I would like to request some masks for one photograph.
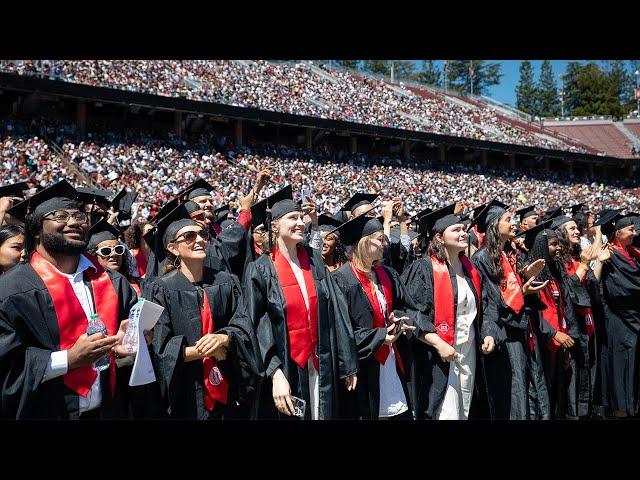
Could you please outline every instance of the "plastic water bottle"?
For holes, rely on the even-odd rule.
[[[129,353],[134,353],[138,351],[139,335],[139,319],[144,298],[140,298],[137,303],[130,311],[128,325],[122,343],[124,348],[126,348]]]
[[[91,314],[89,317],[87,332],[88,337],[89,336],[97,333],[101,333],[105,335],[108,335],[106,326],[99,317],[98,314]],[[108,368],[110,363],[108,354],[97,360],[94,366],[97,371],[102,371]]]

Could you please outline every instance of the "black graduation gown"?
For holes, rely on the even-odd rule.
[[[42,383],[51,353],[60,350],[59,329],[52,298],[41,278],[31,266],[27,263],[18,265],[0,277],[0,357],[2,389],[2,413],[4,417],[20,419],[30,418],[77,419],[79,415],[79,397],[77,393],[65,386],[62,375]],[[130,416],[130,402],[135,393],[128,387],[131,365],[116,369],[116,393],[113,399],[110,392],[109,369],[100,372],[102,398],[100,418],[126,418]],[[118,296],[118,322],[128,318],[129,310],[137,301],[136,294],[124,276],[116,272],[106,270]]]
[[[417,419],[434,419],[436,414],[444,400],[447,388],[450,363],[442,361],[436,349],[417,339],[413,346],[413,356],[412,383],[415,387],[413,400],[415,405]],[[429,328],[429,333],[435,333],[434,323],[434,302],[433,269],[431,258],[424,258],[415,261],[402,275],[402,280],[406,286],[407,291],[426,320]],[[487,396],[483,370],[484,366],[484,356],[480,348],[487,333],[482,331],[482,300],[479,296],[471,279],[465,271],[465,277],[475,297],[478,312],[473,324],[475,332],[476,354],[476,362],[475,385],[470,418],[472,412],[485,417],[489,414],[485,405],[474,405],[479,402],[486,402]],[[447,264],[452,285],[454,299],[458,297],[458,288],[455,271]],[[457,301],[454,300],[454,316],[457,315]]]
[[[408,257],[409,253],[402,244],[399,239],[392,240],[388,237],[386,237],[387,242],[387,246],[384,250],[382,263],[386,266],[392,268],[397,272],[402,272]]]
[[[309,407],[308,368],[301,368],[290,358],[285,299],[270,255],[262,255],[249,265],[243,283],[249,313],[257,333],[265,374],[261,389],[259,417],[264,418],[286,418],[276,410],[272,394],[271,376],[279,367],[290,383],[292,395],[305,399]],[[323,262],[320,252],[309,247],[304,247],[308,253],[317,296],[318,314],[319,397],[319,419],[332,419],[340,417],[339,387],[343,379],[358,371],[358,361],[353,332],[346,314],[346,302]],[[305,419],[310,419],[310,407],[306,408]]]
[[[640,329],[640,265],[636,260],[633,265],[615,248],[611,258],[604,263],[601,276],[604,305],[604,315],[606,335],[606,355],[602,359],[604,363],[606,390],[605,404],[614,410],[625,411],[630,415],[634,414],[638,407],[639,398],[638,385],[638,333]]]
[[[349,406],[348,417],[360,419],[379,419],[380,387],[380,365],[374,354],[383,343],[386,337],[386,327],[373,328],[373,308],[353,270],[348,262],[331,274],[346,297],[349,317],[352,325],[359,358],[359,372],[356,390],[345,395]],[[398,349],[405,368],[405,373],[401,373],[400,366],[396,363],[397,370],[410,411],[413,411],[412,397],[413,387],[410,383],[410,373],[412,369],[412,350],[411,346],[414,336],[433,330],[433,325],[430,326],[419,312],[398,274],[393,269],[383,266],[392,283],[392,303],[394,311],[399,311],[410,318],[408,323],[417,327],[416,331],[400,337],[393,345]]]
[[[214,332],[229,335],[229,346],[226,360],[217,362],[223,376],[229,383],[228,405],[216,404],[213,416],[204,406],[203,362],[197,360],[185,363],[184,354],[186,346],[193,346],[202,336],[202,325],[197,288],[178,270],[174,270],[156,280],[148,286],[144,296],[166,308],[154,328],[153,348],[154,352],[154,365],[162,397],[163,412],[172,418],[207,419],[222,415],[232,417],[238,415],[237,400],[246,413],[258,389],[257,383],[261,374],[260,364],[254,352],[257,347],[257,341],[247,314],[239,283],[234,276],[225,272],[214,272],[205,268],[203,287],[208,299],[214,324]]]
[[[535,348],[532,354],[529,347],[528,318],[537,318],[536,312],[545,307],[536,295],[525,295],[525,305],[519,314],[515,314],[504,302],[499,287],[493,280],[493,263],[486,249],[482,247],[473,256],[471,260],[483,279],[483,330],[486,323],[486,336],[491,332],[496,344],[496,350],[484,358],[490,414],[492,418],[505,419],[550,419],[550,410],[548,394],[538,341],[535,341]]]

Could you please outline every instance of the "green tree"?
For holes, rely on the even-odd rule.
[[[386,76],[390,75],[390,66],[387,60],[365,60],[363,64],[363,69],[364,71],[376,74],[381,74]]]
[[[577,87],[580,93],[580,101],[577,106],[572,111],[573,115],[587,116],[590,115],[605,115],[622,116],[622,108],[620,104],[619,91],[609,75],[601,70],[596,63],[589,63],[581,68],[577,76]]]
[[[519,110],[532,115],[536,115],[536,101],[537,91],[534,82],[533,70],[531,62],[527,60],[522,61],[519,69],[520,77],[519,82],[516,88],[516,106]]]
[[[577,79],[582,67],[581,62],[573,61],[568,63],[563,77],[564,79],[564,105],[565,115],[573,115],[575,110],[581,102],[580,92]]]
[[[416,81],[427,85],[438,86],[438,87],[442,85],[442,73],[433,60],[427,60],[423,62],[422,70],[416,75]]]
[[[448,83],[452,88],[461,92],[470,93],[477,95],[484,95],[490,86],[498,85],[502,76],[500,63],[490,63],[485,60],[452,60],[448,61],[447,76]],[[471,79],[473,79],[473,89],[472,86]]]
[[[359,60],[334,60],[335,63],[340,66],[344,68],[350,69],[354,69],[355,70],[359,68],[360,62]]]
[[[550,60],[544,60],[541,66],[541,71],[537,89],[536,115],[544,117],[550,117],[557,116],[560,112],[560,108],[557,87],[553,74],[552,66]]]
[[[415,77],[416,67],[415,63],[410,60],[393,60],[388,63],[393,63],[394,67],[394,73],[396,78],[405,79],[411,79]]]

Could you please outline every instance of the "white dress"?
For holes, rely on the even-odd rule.
[[[476,365],[475,333],[473,324],[477,311],[475,297],[467,281],[461,277],[457,276],[458,286],[454,348],[458,355],[457,359],[450,363],[448,382],[444,400],[436,415],[437,420],[467,420],[473,393]]]

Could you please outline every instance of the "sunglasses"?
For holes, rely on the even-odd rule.
[[[209,231],[207,229],[203,229],[198,231],[188,231],[180,235],[174,239],[172,243],[178,242],[180,237],[183,237],[183,240],[188,243],[192,243],[196,241],[198,235],[205,241],[209,239],[210,235]]]
[[[113,247],[103,247],[97,250],[97,254],[102,257],[108,257],[112,255],[112,253],[114,253],[119,256],[123,255],[126,251],[126,247],[125,246],[120,244]]]

